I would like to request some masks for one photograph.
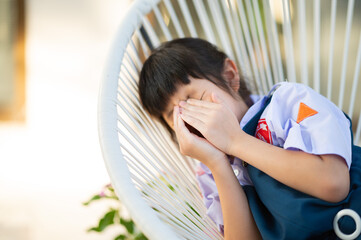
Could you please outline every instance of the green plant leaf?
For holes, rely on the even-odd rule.
[[[97,227],[90,228],[88,231],[92,231],[101,232],[108,226],[114,224],[114,218],[118,210],[112,209],[104,215],[104,217],[99,220],[99,223]]]
[[[135,240],[148,240],[148,239],[143,233],[139,233],[134,239]]]
[[[120,218],[120,224],[124,226],[126,229],[128,233],[133,234],[134,232],[134,222],[131,220],[127,220],[123,218]]]
[[[126,238],[126,236],[122,234],[120,235],[119,235],[115,238],[113,239],[116,240],[125,240]]]
[[[83,203],[84,207],[85,206],[89,205],[91,202],[98,200],[102,198],[99,194],[95,195],[91,198],[91,199],[86,202]]]

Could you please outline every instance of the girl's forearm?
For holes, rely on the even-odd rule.
[[[348,168],[342,158],[336,155],[314,155],[299,151],[286,150],[282,148],[271,145],[245,133],[243,131],[238,134],[233,146],[230,150],[231,154],[247,162],[277,180],[288,186],[303,192],[327,201],[334,202],[340,201],[346,197],[349,190],[349,173]]]
[[[260,235],[250,210],[246,196],[242,188],[234,174],[232,168],[228,162],[228,159],[224,159],[221,163],[211,168],[212,173],[219,193],[223,216],[224,224],[224,232],[226,240],[239,239],[261,239]]]

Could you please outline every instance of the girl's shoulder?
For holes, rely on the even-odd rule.
[[[306,125],[310,125],[314,126],[325,123],[326,119],[331,125],[341,121],[345,126],[349,126],[349,122],[342,111],[333,102],[314,90],[310,87],[304,84],[297,83],[281,82],[283,83],[276,84],[268,94],[273,96],[268,106],[265,110],[263,115],[270,120],[279,120],[283,122],[290,120],[305,127]],[[332,121],[328,120],[332,117]]]
[[[283,112],[285,116],[294,116],[296,121],[301,120],[296,118],[306,110],[307,113],[319,113],[318,116],[324,115],[323,113],[327,114],[331,111],[332,112],[337,112],[337,115],[343,115],[342,111],[331,101],[305,84],[297,83],[282,82],[275,85],[269,93],[268,95],[271,96],[272,94],[272,99],[269,105],[269,108],[274,110],[278,109],[279,111]]]
[[[268,96],[285,97],[298,98],[303,97],[307,94],[311,95],[311,97],[324,97],[318,93],[310,87],[306,85],[301,83],[281,82],[276,84],[271,88],[271,89],[268,94]]]
[[[351,143],[350,122],[342,111],[331,101],[308,86],[300,83],[291,83],[285,82],[276,85],[270,93],[272,98],[269,104],[262,114],[261,119],[264,119],[265,123],[272,134],[274,142],[286,149],[296,149],[313,154],[319,155],[324,154],[336,154],[342,156],[345,160],[349,167],[351,163]]]
[[[336,105],[326,98],[308,86],[300,83],[281,82],[274,85],[267,95],[260,97],[248,111],[242,119],[241,126],[242,127],[264,106],[269,98],[272,97],[271,101],[262,114],[262,118],[266,118],[269,121],[275,120],[284,122],[291,119],[298,123],[306,116],[315,116],[310,119],[320,122],[320,120],[327,117],[331,113],[335,114],[339,118],[345,119],[345,117],[340,109],[338,109]]]

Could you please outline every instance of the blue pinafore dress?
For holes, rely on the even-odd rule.
[[[348,196],[343,201],[336,203],[332,203],[321,200],[293,189],[279,182],[251,165],[247,166],[248,172],[254,186],[243,186],[248,199],[249,205],[258,228],[264,240],[275,240],[288,239],[292,240],[303,239],[338,239],[333,229],[333,221],[335,216],[340,210],[348,208],[355,211],[361,216],[361,148],[352,143],[352,163],[350,169],[350,190]],[[243,130],[254,137],[258,122],[264,110],[270,101],[270,97],[262,109],[244,126]],[[339,227],[342,232],[346,234],[352,233],[356,228],[354,220],[349,217],[344,217],[339,220]],[[357,239],[361,239],[360,235]]]

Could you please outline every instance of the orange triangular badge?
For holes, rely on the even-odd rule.
[[[309,107],[305,104],[301,102],[299,108],[297,119],[297,123],[299,123],[305,119],[318,113],[318,112],[313,109]]]

